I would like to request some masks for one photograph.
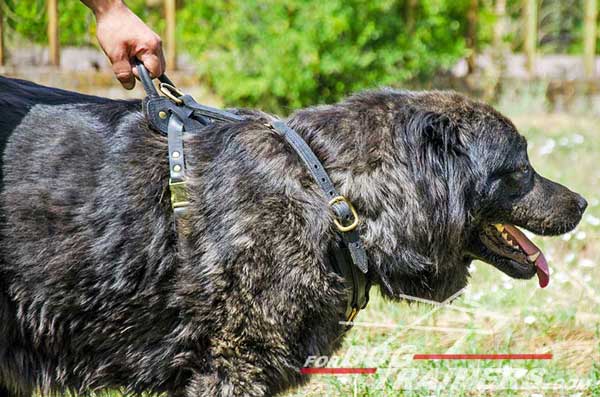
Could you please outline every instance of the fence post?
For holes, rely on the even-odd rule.
[[[417,0],[409,0],[406,2],[405,9],[406,29],[408,33],[412,33],[415,25],[415,16],[417,4]]]
[[[167,54],[166,65],[168,70],[177,70],[177,57],[176,34],[176,0],[165,0],[166,33],[166,48]]]
[[[496,21],[494,25],[493,32],[493,39],[492,43],[494,49],[499,49],[503,45],[502,41],[504,37],[506,30],[506,0],[496,0],[495,5],[495,11]]]
[[[525,35],[524,46],[526,58],[526,66],[531,76],[535,72],[535,61],[537,41],[538,7],[537,0],[525,0],[524,9]]]
[[[5,64],[5,56],[4,37],[4,21],[3,8],[3,4],[1,0],[0,1],[0,66],[4,66]]]
[[[49,46],[49,59],[51,64],[55,66],[60,66],[59,30],[58,32],[58,0],[47,0],[47,4],[48,26],[47,31]]]
[[[468,70],[468,74],[472,74],[475,70],[477,53],[476,49],[477,45],[477,40],[478,4],[478,0],[470,0],[470,4],[467,15],[467,20],[468,24],[467,31],[467,38],[466,43],[467,47],[470,51],[469,55],[467,59]]]
[[[586,0],[585,3],[584,32],[584,71],[586,79],[593,79],[595,72],[595,58],[597,34],[596,22],[597,18],[597,0]]]

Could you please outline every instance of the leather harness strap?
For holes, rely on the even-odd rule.
[[[167,136],[169,155],[171,201],[175,216],[176,227],[179,220],[185,217],[188,205],[186,184],[183,133],[197,133],[210,124],[216,121],[227,122],[238,122],[246,119],[233,113],[199,104],[190,96],[179,91],[165,75],[159,77],[159,87],[164,96],[158,93],[145,67],[138,62],[137,70],[147,95],[143,102],[143,106],[146,117],[153,128]],[[330,258],[337,273],[341,275],[351,287],[346,310],[346,322],[352,322],[360,310],[367,306],[369,295],[370,283],[366,276],[368,269],[367,256],[357,229],[359,221],[357,212],[347,198],[339,194],[326,171],[315,154],[297,132],[282,121],[277,120],[265,125],[287,142],[298,155],[325,196],[334,214],[333,220],[341,239],[332,243]]]

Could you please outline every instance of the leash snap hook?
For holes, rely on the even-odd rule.
[[[358,214],[356,210],[352,204],[345,196],[339,195],[330,200],[329,205],[332,206],[338,203],[344,202],[349,208],[352,214],[353,220],[349,225],[344,225],[336,218],[333,219],[335,225],[339,231],[343,233],[355,230],[359,223],[359,219]]]

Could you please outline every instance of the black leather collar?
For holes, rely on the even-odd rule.
[[[137,70],[147,95],[143,102],[144,113],[150,124],[154,129],[167,136],[169,153],[171,203],[174,211],[176,227],[179,219],[184,218],[188,207],[185,170],[186,167],[183,142],[183,134],[197,132],[215,121],[236,122],[244,120],[241,116],[225,111],[198,104],[193,98],[180,92],[165,75],[159,77],[159,87],[164,96],[159,94],[145,67],[138,63]],[[331,244],[329,257],[336,272],[344,278],[349,286],[348,299],[345,318],[347,322],[352,322],[360,310],[367,306],[369,295],[370,283],[367,277],[368,269],[367,256],[358,231],[359,218],[357,212],[347,198],[339,194],[318,158],[298,133],[282,121],[277,120],[265,125],[289,144],[298,155],[323,193],[331,208],[334,216],[334,222],[339,238]]]

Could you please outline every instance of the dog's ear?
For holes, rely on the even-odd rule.
[[[463,146],[460,137],[459,128],[447,115],[430,111],[415,111],[405,124],[405,135],[411,142],[414,149],[422,154],[436,156],[440,161],[450,155],[459,154],[463,152]],[[425,158],[422,160],[435,160]]]
[[[401,122],[400,138],[405,148],[410,151],[410,166],[416,175],[431,174],[428,176],[448,177],[452,163],[467,152],[462,141],[459,126],[446,115],[438,112],[421,110],[415,110],[407,114]]]
[[[405,164],[412,178],[417,196],[430,212],[429,225],[422,226],[431,234],[431,239],[436,235],[446,235],[448,242],[459,237],[466,218],[467,198],[465,197],[471,178],[471,169],[469,156],[465,144],[461,139],[461,131],[459,125],[445,114],[427,110],[416,109],[407,113],[399,126],[399,138],[403,140],[403,147],[406,152]],[[442,225],[432,229],[430,225]]]

